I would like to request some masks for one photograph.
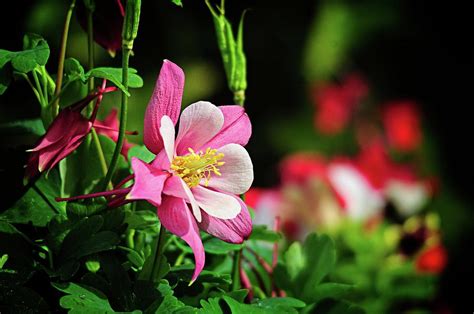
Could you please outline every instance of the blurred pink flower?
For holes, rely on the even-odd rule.
[[[390,145],[397,150],[405,152],[412,151],[418,148],[422,140],[422,132],[420,124],[420,113],[416,104],[412,101],[397,101],[386,104],[383,108],[382,116],[387,138]]]
[[[316,87],[313,93],[313,101],[316,108],[316,112],[314,120],[315,126],[317,130],[324,134],[331,135],[341,132],[348,124],[356,107],[359,103],[368,93],[368,87],[365,81],[357,74],[349,74],[340,85],[336,84],[329,84]]]
[[[108,137],[115,142],[118,140],[119,121],[117,117],[118,112],[116,108],[113,108],[107,117],[103,121],[97,120],[94,124],[94,128],[97,128],[97,133]],[[128,155],[128,151],[133,145],[125,139],[123,145],[121,153],[126,159]]]
[[[93,23],[93,37],[96,42],[105,49],[113,56],[115,56],[116,52],[121,49],[122,43],[122,29],[125,13],[124,6],[121,0],[102,0],[94,2]],[[79,23],[84,30],[87,31],[87,9],[86,9],[83,1],[78,1],[76,13]]]
[[[283,183],[302,183],[311,178],[325,178],[327,165],[326,159],[325,161],[323,157],[313,153],[297,153],[288,156],[281,161],[280,166],[280,173],[281,179]]]
[[[145,116],[144,141],[148,149],[158,156],[149,164],[134,157],[131,161],[135,181],[126,198],[130,200],[146,200],[157,207],[157,214],[163,226],[187,242],[193,250],[196,264],[192,280],[193,282],[204,267],[205,259],[204,249],[199,233],[200,229],[227,242],[240,243],[251,234],[252,226],[251,220],[246,204],[237,196],[249,190],[253,180],[253,168],[251,160],[243,145],[247,144],[251,134],[251,126],[250,121],[243,108],[238,106],[225,106],[217,107],[210,103],[201,101],[193,104],[184,109],[181,115],[178,134],[175,140],[175,125],[178,120],[184,83],[184,73],[178,66],[165,59]]]

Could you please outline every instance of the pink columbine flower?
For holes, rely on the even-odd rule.
[[[117,117],[118,112],[116,108],[113,108],[111,111],[103,121],[98,120],[94,123],[94,127],[97,131],[97,133],[108,137],[115,142],[118,140],[119,121]],[[127,158],[129,149],[134,146],[125,139],[123,145],[121,152],[124,157]],[[132,134],[137,134],[135,133],[132,132]]]
[[[217,107],[211,103],[202,101],[192,104],[183,110],[180,118],[178,134],[175,138],[175,128],[179,115],[184,84],[184,74],[181,68],[169,61],[165,60],[161,69],[153,94],[146,111],[144,126],[144,142],[148,149],[158,156],[149,164],[137,158],[132,158],[131,162],[134,175],[134,184],[125,199],[132,200],[146,200],[157,207],[157,214],[164,227],[187,242],[194,252],[196,267],[192,278],[193,282],[204,267],[205,259],[204,249],[199,233],[200,229],[227,242],[240,243],[250,235],[252,227],[251,220],[246,204],[237,196],[246,192],[253,182],[253,166],[249,155],[243,146],[247,144],[251,134],[251,123],[243,108],[236,106],[225,106]]]
[[[102,87],[97,91],[93,93],[76,103],[62,110],[51,124],[43,137],[39,141],[39,145],[27,151],[31,153],[26,166],[26,171],[25,175],[26,179],[31,179],[40,173],[51,169],[76,149],[82,142],[91,129],[95,120],[96,114],[103,95],[103,94],[117,89],[113,87],[105,88],[105,79]],[[91,101],[97,98],[97,100],[94,111],[88,120],[81,114],[82,109]]]

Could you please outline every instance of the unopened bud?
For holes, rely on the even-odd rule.
[[[122,44],[124,48],[131,49],[133,48],[133,42],[137,35],[139,23],[141,6],[141,0],[128,0],[126,6],[126,10],[125,17],[122,34]]]

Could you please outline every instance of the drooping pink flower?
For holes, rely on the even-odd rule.
[[[413,151],[420,146],[422,139],[422,132],[420,124],[420,113],[416,104],[412,101],[397,101],[386,104],[383,109],[382,115],[383,123],[385,128],[388,141],[391,146],[397,150],[404,152]]]
[[[25,176],[27,179],[31,179],[40,173],[51,169],[76,149],[82,142],[91,129],[95,120],[96,114],[103,95],[105,93],[116,90],[114,87],[105,88],[105,79],[102,87],[97,91],[93,93],[76,103],[62,110],[54,120],[46,132],[40,140],[37,146],[27,151],[31,153],[27,162]],[[94,111],[88,120],[81,114],[82,109],[96,97],[97,100]]]
[[[135,181],[126,198],[130,200],[146,200],[157,207],[157,214],[163,226],[187,242],[193,250],[196,264],[192,280],[193,282],[204,267],[205,256],[202,242],[199,235],[200,229],[227,242],[240,243],[249,236],[252,228],[251,220],[247,207],[238,196],[249,189],[253,181],[253,168],[251,160],[243,145],[247,144],[251,134],[251,126],[249,118],[240,106],[225,106],[217,107],[210,103],[202,101],[192,104],[183,110],[180,119],[178,134],[175,139],[175,125],[178,120],[184,83],[184,73],[178,66],[165,59],[151,99],[145,114],[144,141],[148,149],[158,155],[150,164],[136,158],[131,160]]]
[[[313,93],[313,101],[316,107],[316,113],[314,119],[315,126],[321,133],[331,135],[339,133],[346,127],[350,120],[354,110],[362,98],[366,96],[368,92],[368,87],[364,80],[357,74],[352,74],[347,76],[341,84],[330,84],[316,87]]]
[[[118,112],[116,108],[113,108],[107,117],[102,121],[98,120],[93,124],[96,129],[98,134],[101,134],[110,138],[115,142],[118,140],[119,121],[117,117]],[[124,138],[123,146],[121,152],[124,157],[127,158],[129,149],[134,146]]]
[[[102,0],[98,1],[94,1],[93,22],[93,37],[96,42],[105,49],[113,56],[115,56],[116,52],[121,49],[122,43],[122,30],[125,13],[124,5],[122,4],[122,0]],[[87,9],[86,9],[83,1],[78,1],[76,13],[79,23],[84,30],[87,31]]]

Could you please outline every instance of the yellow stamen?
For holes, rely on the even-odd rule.
[[[217,153],[216,149],[207,148],[205,152],[196,152],[192,149],[188,147],[189,154],[182,156],[176,156],[171,164],[171,168],[174,172],[174,173],[182,178],[190,188],[197,186],[200,183],[201,179],[205,179],[205,185],[207,186],[212,174],[220,176],[221,174],[218,167],[222,166],[224,162],[220,160],[224,157],[224,153]]]

